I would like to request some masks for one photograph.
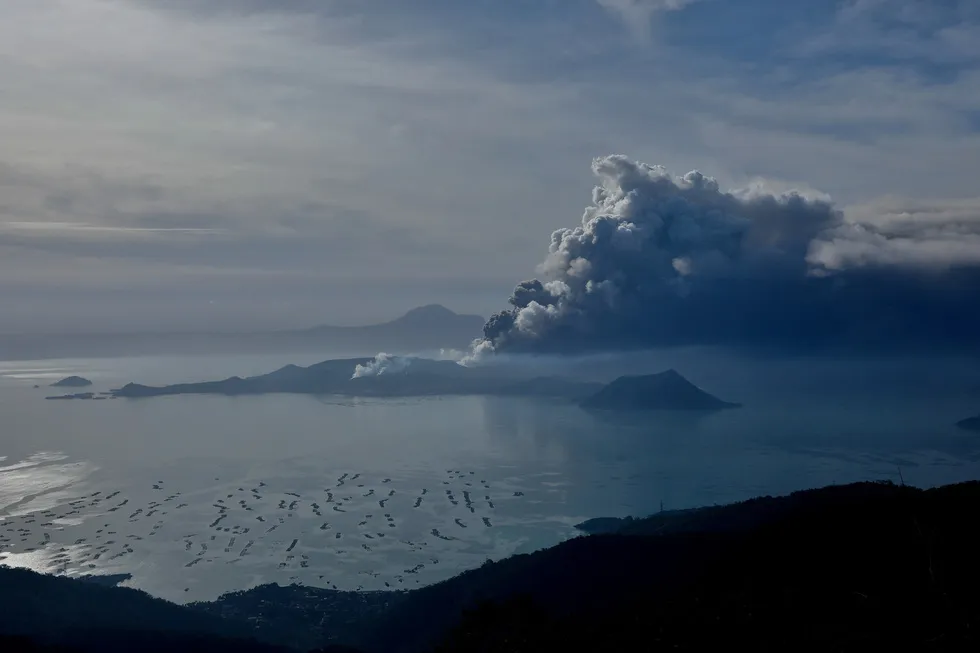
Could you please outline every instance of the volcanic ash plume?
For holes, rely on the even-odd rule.
[[[847,235],[868,231],[851,223],[827,199],[794,192],[773,195],[761,188],[724,192],[715,180],[696,171],[677,178],[660,166],[651,166],[616,155],[594,159],[592,169],[599,181],[579,226],[554,231],[547,256],[539,268],[541,278],[518,283],[510,299],[510,308],[492,315],[484,327],[484,338],[473,345],[472,359],[494,352],[575,352],[688,344],[770,344],[800,346],[913,340],[944,337],[944,324],[921,310],[932,307],[947,318],[954,315],[965,321],[953,329],[961,336],[980,341],[980,310],[968,295],[980,291],[977,267],[938,272],[923,269],[921,257],[892,257],[882,261],[833,256],[834,250],[852,251]],[[943,294],[930,292],[937,283],[945,284]],[[886,319],[895,320],[895,328],[884,328]],[[876,237],[888,242],[889,233],[876,233]],[[922,250],[933,251],[925,241]]]

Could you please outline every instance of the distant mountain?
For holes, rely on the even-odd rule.
[[[972,431],[976,431],[980,432],[980,415],[971,417],[961,420],[957,422],[957,426],[962,429]]]
[[[324,325],[307,328],[270,331],[208,332],[74,333],[57,334],[11,334],[0,338],[0,360],[18,360],[72,357],[89,357],[185,353],[245,353],[301,351],[306,352],[315,351],[341,353],[348,355],[372,355],[380,351],[395,353],[414,353],[444,349],[466,349],[476,339],[482,336],[484,320],[481,316],[458,314],[440,305],[433,304],[413,309],[401,316],[388,322],[358,326],[340,326]]]
[[[382,350],[393,348],[405,350],[415,349],[464,348],[481,335],[485,320],[482,316],[458,314],[441,305],[433,304],[412,309],[400,317],[384,323],[360,326],[339,326],[323,325],[292,332],[281,332],[285,336],[291,335],[303,339],[312,339],[329,345],[351,343],[373,343],[375,349]]]
[[[677,372],[672,369],[657,374],[637,376],[622,376],[605,386],[595,394],[582,401],[581,405],[586,408],[604,410],[715,410],[738,407],[739,405],[723,401],[705,392],[690,382]]]
[[[69,376],[51,384],[51,387],[86,387],[92,385],[92,381],[79,376]]]

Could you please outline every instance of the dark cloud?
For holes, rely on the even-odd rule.
[[[510,300],[511,308],[491,316],[485,327],[485,339],[475,346],[477,355],[489,352],[577,352],[684,345],[776,346],[794,349],[908,347],[980,344],[980,255],[976,239],[979,223],[956,212],[942,225],[933,213],[928,219],[885,219],[877,214],[847,218],[827,200],[794,193],[772,194],[759,189],[723,193],[714,180],[695,171],[676,178],[661,167],[634,162],[620,155],[595,159],[592,170],[600,181],[579,226],[554,231],[548,256],[539,268],[543,278],[519,283]],[[893,252],[891,256],[849,256],[855,243]],[[953,265],[923,266],[922,261],[950,261],[944,257],[958,238],[961,244]]]

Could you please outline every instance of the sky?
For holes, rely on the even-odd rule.
[[[516,283],[540,274],[555,229],[579,227],[596,182],[593,159],[616,154],[682,175],[694,169],[717,180],[718,187],[779,194],[794,189],[810,202],[825,203],[845,222],[875,225],[888,245],[872,252],[852,238],[824,238],[815,265],[833,270],[885,259],[930,268],[980,264],[980,3],[968,0],[470,0],[6,0],[0,34],[0,332],[155,329],[232,329],[363,323],[390,318],[416,305],[435,303],[485,316],[505,307]]]

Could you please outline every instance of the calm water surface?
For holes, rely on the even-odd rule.
[[[978,409],[970,395],[872,398],[847,394],[779,398],[770,405],[758,392],[748,402],[735,379],[724,388],[724,398],[747,401],[744,409],[702,417],[601,418],[560,402],[476,397],[399,400],[361,400],[285,395],[238,397],[185,396],[132,400],[50,402],[47,384],[71,373],[87,376],[99,392],[132,380],[161,383],[263,373],[289,362],[310,363],[324,356],[168,357],[0,363],[0,559],[51,573],[132,573],[131,585],[176,601],[204,599],[264,582],[299,583],[342,589],[410,588],[440,580],[490,559],[547,546],[574,535],[573,524],[592,516],[636,514],[722,502],[828,484],[873,479],[896,479],[923,486],[980,478],[980,439],[952,428],[951,422]]]

